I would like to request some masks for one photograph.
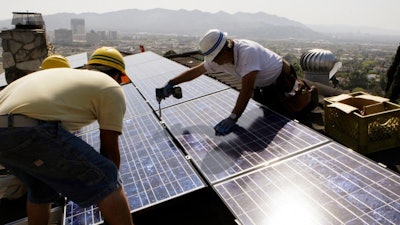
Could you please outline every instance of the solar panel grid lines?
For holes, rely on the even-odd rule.
[[[70,203],[66,205],[64,211],[64,215],[75,215],[73,216],[64,218],[63,224],[66,225],[66,224],[73,225],[79,225],[100,224],[104,222],[102,218],[101,212],[99,210],[97,206],[93,206],[86,208],[82,208],[77,205],[70,202]]]
[[[160,88],[166,85],[168,81],[188,69],[187,67],[158,55],[152,52],[147,52],[124,57],[127,66],[126,70],[129,77],[134,84],[139,90],[150,104],[154,110],[158,110],[158,103],[155,97],[155,89]],[[207,76],[201,76],[188,83],[184,83],[180,84],[183,94],[183,98],[179,100],[169,97],[162,101],[162,106],[166,107],[206,95],[211,93],[230,88],[230,87],[217,81],[214,79]]]
[[[139,120],[139,127],[142,128],[137,130],[137,135],[127,133],[131,142],[136,142],[137,138],[142,141],[136,144],[132,143],[134,148],[139,150],[132,151],[129,147],[127,153],[132,155],[133,161],[129,161],[129,163],[132,167],[132,163],[138,167],[139,175],[143,178],[154,181],[154,176],[160,176],[158,181],[167,181],[168,184],[176,182],[174,193],[178,193],[188,191],[186,188],[202,184],[201,181],[193,169],[182,154],[172,142],[153,115],[148,115],[147,118]],[[187,187],[188,183],[192,185]],[[159,188],[157,191],[161,191]],[[172,171],[167,171],[169,169]]]
[[[176,164],[176,162],[169,163],[169,165],[164,165],[166,161],[171,159],[169,158],[164,158],[169,155],[167,154],[158,156],[155,156],[153,152],[153,154],[149,154],[147,150],[145,149],[141,149],[141,151],[137,151],[137,155],[134,155],[131,157],[136,158],[140,158],[139,175],[138,179],[141,180],[145,179],[150,180],[154,180],[154,176],[156,175],[160,175],[165,176],[165,172],[162,165],[163,165],[167,168],[172,166],[173,169],[177,168],[181,165]],[[165,161],[161,162],[155,161],[156,159],[161,157]],[[150,142],[143,144],[143,146],[150,146]],[[163,180],[167,180],[170,178],[166,177],[163,177]],[[183,188],[179,186],[180,189],[184,189]],[[175,190],[174,190],[174,192],[179,192]],[[172,157],[175,155],[170,155]],[[164,146],[162,147],[166,147],[168,146]],[[155,198],[151,198],[149,199],[153,199]],[[146,188],[148,187],[143,187]]]
[[[206,76],[200,76],[194,80],[177,85],[177,86],[181,87],[182,93],[182,99],[177,99],[172,96],[170,96],[161,101],[161,107],[164,108],[184,102],[188,101],[223,90],[229,89],[229,87],[214,80]],[[149,103],[152,106],[153,110],[158,110],[159,105],[156,99],[155,92],[156,88],[161,88],[166,85],[169,80],[180,73],[176,70],[175,73],[165,74],[158,76],[151,77],[134,82],[138,89]]]
[[[146,52],[126,57],[128,75],[133,82],[125,93],[127,97],[127,115],[124,119],[124,135],[120,138],[121,166],[120,172],[131,208],[135,212],[210,185],[225,203],[242,225],[269,224],[400,224],[400,176],[386,169],[303,125],[289,119],[251,100],[233,132],[225,136],[216,136],[213,126],[229,115],[237,99],[238,92],[207,76],[201,76],[193,81],[180,84],[183,94],[183,99],[168,98],[162,101],[162,118],[157,118],[158,103],[155,98],[155,89],[164,86],[168,80],[188,68],[151,52]],[[95,207],[84,210],[69,203],[66,208],[80,216],[67,217],[70,224],[96,224],[101,222],[101,215]],[[98,130],[79,134],[88,142],[98,146]]]
[[[175,71],[179,71],[178,73],[185,71],[187,67],[175,62],[169,60],[163,57],[152,52],[144,52],[146,53],[141,53],[124,57],[126,68],[127,74],[130,79],[135,82],[155,76],[159,76],[165,74],[170,74]],[[171,79],[172,77],[168,78]]]
[[[132,213],[141,210],[171,199],[205,187],[205,184],[200,176],[194,169],[190,163],[172,141],[170,136],[161,126],[158,120],[153,113],[139,115],[125,120],[123,133],[120,138],[120,149],[121,159],[120,174]],[[79,208],[75,203],[69,201],[65,210],[65,218],[66,224],[94,224],[102,222],[99,209],[95,206],[84,209]],[[99,140],[99,130],[83,133],[79,136],[88,142],[98,150],[100,145]],[[83,221],[90,221],[87,223],[80,223]]]
[[[133,78],[131,80],[135,83],[139,82],[146,79],[157,77],[164,77],[163,82],[167,83],[170,78],[171,80],[174,76],[187,70],[188,68],[178,64],[179,65],[172,65],[167,63],[165,64],[161,64],[160,65],[158,61],[156,61],[152,64],[151,62],[133,67],[130,69],[128,68],[129,71],[131,71],[129,76]]]
[[[344,198],[343,201],[360,204],[360,208],[367,206],[368,210],[372,210],[379,207],[378,205],[382,204],[383,195],[376,191],[376,189],[371,189],[371,185],[375,183],[379,183],[381,179],[385,180],[393,178],[395,179],[399,179],[395,174],[382,168],[375,163],[369,160],[363,159],[361,155],[354,154],[351,158],[346,155],[338,156],[339,151],[336,152],[332,151],[326,151],[328,159],[340,158],[341,159],[345,158],[346,163],[341,163],[339,159],[332,163],[333,159],[325,166],[328,168],[334,168],[338,173],[334,174],[327,172],[331,176],[329,179],[330,187],[336,187],[337,189],[331,188],[337,190],[339,194],[345,193],[350,194],[350,198]],[[393,196],[390,199],[400,199],[400,192],[398,180],[391,180],[390,184],[397,186],[397,196]],[[366,201],[357,200],[351,195],[358,195],[367,196]],[[365,192],[366,189],[369,189],[376,194],[373,194]],[[400,207],[397,210],[397,216],[400,216]],[[356,165],[358,169],[355,169],[354,166],[350,167],[346,165]],[[349,176],[349,174],[356,172],[357,174]],[[349,161],[354,158],[358,158],[357,160]],[[400,217],[396,220],[400,223]],[[335,153],[330,156],[329,153]],[[370,207],[366,205],[371,204]],[[322,169],[317,171],[323,171]],[[390,203],[390,200],[386,203]]]
[[[216,191],[240,220],[243,225],[252,224],[381,224],[400,224],[400,204],[398,176],[344,147],[334,143],[329,143],[323,146],[251,172],[217,184],[213,186]],[[348,169],[355,166],[361,170],[350,176],[353,171]],[[374,177],[370,177],[372,172]]]
[[[124,118],[130,118],[137,115],[146,114],[150,112],[152,112],[152,110],[149,105],[141,94],[133,84],[127,84],[122,86],[123,88],[126,99],[126,108],[127,106],[126,112]]]
[[[250,101],[244,113],[238,122],[239,127],[235,129],[232,133],[226,136],[216,136],[213,128],[215,124],[230,114],[228,105],[235,102],[237,95],[237,91],[233,90],[225,90],[164,109],[162,114],[166,125],[173,135],[181,144],[185,150],[186,154],[190,156],[201,172],[203,172],[211,184],[214,184],[228,178],[253,169],[274,160],[304,151],[328,141],[328,139],[319,134],[310,133],[310,130],[299,124],[275,113],[264,107],[262,107],[253,101]]]
[[[159,60],[159,56],[155,53],[151,51],[147,51],[145,52],[144,52],[127,56],[124,57],[124,60],[127,67],[132,66],[132,67],[138,65],[139,65],[152,60]]]

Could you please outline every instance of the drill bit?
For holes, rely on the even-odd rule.
[[[155,89],[156,91],[156,99],[159,105],[159,116],[161,119],[161,103],[162,99],[164,99],[165,98],[163,93],[163,89],[161,88],[157,88]]]
[[[161,119],[161,101],[158,102],[159,106],[159,116]]]

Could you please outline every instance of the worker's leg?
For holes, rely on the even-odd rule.
[[[59,193],[76,203],[82,207],[88,207],[92,205],[98,204],[102,205],[102,209],[108,217],[106,218],[113,221],[113,217],[119,218],[123,218],[131,224],[132,219],[128,220],[127,218],[131,217],[127,201],[122,190],[122,184],[119,176],[118,169],[114,163],[100,154],[91,146],[80,138],[62,128],[61,125],[55,122],[50,122],[30,129],[22,129],[14,131],[14,133],[7,133],[3,132],[0,140],[4,138],[6,141],[0,145],[0,163],[9,168],[14,169],[15,175],[19,170],[23,176],[17,176],[29,187],[28,196],[29,201],[36,204],[49,203],[54,201],[59,197]],[[18,137],[23,142],[16,140],[10,141],[13,135]],[[18,149],[18,158],[15,152],[8,149]],[[23,173],[28,170],[30,173]],[[110,218],[111,210],[113,214]],[[28,180],[24,178],[33,178]]]
[[[113,162],[97,152],[92,146],[64,129],[60,128],[57,132],[58,136],[57,140],[48,140],[46,144],[47,148],[36,149],[37,153],[43,157],[39,158],[45,163],[41,164],[42,170],[46,170],[47,177],[44,178],[49,185],[75,203],[82,207],[87,207],[93,205],[98,205],[100,210],[104,216],[105,221],[112,225],[131,225],[133,224],[127,199],[123,190],[117,167]],[[51,169],[55,170],[54,173],[48,171]]]
[[[36,204],[29,201],[27,201],[27,206],[28,224],[31,225],[46,225],[49,223],[50,211],[50,204],[45,204],[47,203],[41,204]]]
[[[123,188],[121,186],[105,198],[104,199],[100,201],[98,205],[100,210],[104,216],[105,221],[111,225],[132,225],[133,223],[132,218],[127,200],[124,194]]]

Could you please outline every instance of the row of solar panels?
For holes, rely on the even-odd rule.
[[[127,111],[124,121],[124,130],[120,140],[121,154],[121,175],[132,212],[138,211],[200,189],[209,186],[217,193],[242,225],[268,224],[400,224],[400,176],[382,167],[361,155],[294,121],[288,119],[251,100],[238,123],[239,127],[232,133],[226,136],[216,136],[213,129],[214,125],[229,114],[236,100],[238,92],[206,76],[202,76],[191,82],[181,84],[183,99],[169,98],[161,102],[162,118],[158,117],[159,106],[155,98],[155,89],[166,84],[168,80],[187,69],[183,66],[151,52],[147,52],[125,57],[127,72],[133,84],[123,85],[127,100]],[[83,209],[70,202],[65,207],[65,224],[99,224],[103,221],[97,206]],[[99,149],[97,124],[93,124],[76,134]]]

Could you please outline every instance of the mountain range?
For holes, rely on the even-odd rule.
[[[91,30],[97,31],[104,30],[108,30],[117,31],[121,33],[136,33],[141,32],[163,34],[186,35],[201,35],[210,28],[218,28],[236,36],[251,38],[276,39],[323,39],[328,38],[334,33],[340,33],[338,26],[333,27],[325,26],[308,26],[298,22],[282,17],[261,12],[257,13],[244,13],[240,12],[231,14],[221,11],[217,13],[210,13],[197,10],[178,10],[156,9],[143,10],[135,9],[127,9],[123,10],[104,13],[82,13],[78,14],[72,13],[60,13],[49,15],[42,15],[47,30],[64,29],[71,29],[71,19],[76,18],[80,18],[85,20],[85,28],[87,32]],[[0,21],[0,27],[4,28],[12,28],[11,19]],[[377,33],[371,33],[372,29],[369,29],[366,34],[375,36]],[[359,27],[354,33],[358,35],[362,34]],[[397,36],[393,35],[391,31],[385,31],[385,35]],[[373,32],[384,32],[374,28]],[[349,34],[349,30],[346,30],[343,34]]]

